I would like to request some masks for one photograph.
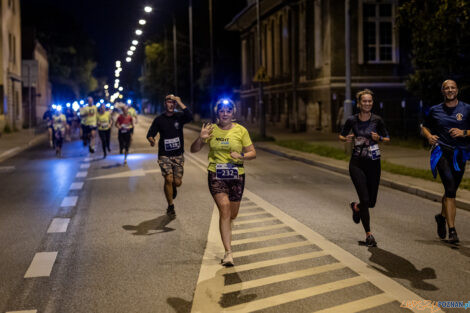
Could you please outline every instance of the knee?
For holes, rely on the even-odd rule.
[[[172,175],[168,175],[166,176],[165,177],[165,184],[173,184],[173,180],[174,182]]]
[[[174,178],[173,184],[177,187],[181,186],[182,184],[182,179],[180,178]]]

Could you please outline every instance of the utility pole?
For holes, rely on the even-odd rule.
[[[259,113],[259,125],[260,129],[259,130],[261,139],[266,137],[265,116],[265,111],[263,99],[263,82],[260,81],[258,84],[258,91]],[[262,67],[262,50],[261,37],[260,14],[260,0],[256,0],[257,22],[257,41],[259,57],[259,66]]]
[[[194,73],[193,52],[193,25],[192,4],[192,0],[189,0],[189,30],[190,52],[190,105],[193,111],[193,112],[198,113],[198,111],[195,107],[194,102]]]
[[[174,92],[177,96],[178,94],[178,79],[177,60],[177,40],[176,21],[174,14],[173,17],[173,43],[174,63],[174,80],[175,88]]]
[[[209,0],[209,12],[210,34],[210,57],[211,79],[210,95],[211,101],[211,113],[212,121],[216,120],[215,119],[215,116],[213,108],[214,108],[214,61],[213,40],[213,19],[212,0]]]

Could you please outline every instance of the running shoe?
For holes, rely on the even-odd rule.
[[[448,242],[453,244],[458,243],[459,243],[459,239],[456,231],[455,230],[451,230],[450,232],[449,230],[449,240]]]
[[[175,199],[177,195],[177,189],[175,185],[173,185],[173,194],[172,198]]]
[[[226,267],[230,267],[234,266],[233,258],[232,253],[231,251],[226,251],[223,259],[221,260],[221,264]]]
[[[446,237],[446,220],[444,216],[440,214],[436,214],[435,217],[435,218],[437,225],[437,232],[440,239],[445,239]]]
[[[360,212],[355,210],[355,206],[356,204],[355,202],[351,202],[350,205],[351,210],[352,208],[353,213],[352,218],[354,222],[354,223],[359,224],[360,222]]]
[[[366,237],[366,245],[369,247],[376,247],[377,245],[377,243],[374,237],[372,236],[374,235],[370,235]]]
[[[174,207],[174,205],[169,205],[167,209],[167,215],[170,217],[175,217],[176,215]]]

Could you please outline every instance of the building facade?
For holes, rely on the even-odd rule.
[[[23,28],[22,53],[23,59],[22,63],[23,97],[23,125],[27,127],[36,126],[42,119],[44,113],[52,103],[51,86],[49,79],[49,65],[47,52],[36,38],[34,30],[29,28]]]
[[[20,10],[20,0],[0,0],[0,87],[0,130],[4,130],[6,127],[13,129],[22,127],[22,114],[21,67],[21,33]]]
[[[242,118],[254,123],[258,114],[258,83],[252,81],[260,66],[265,67],[269,81],[263,83],[266,118],[267,124],[289,128],[295,131],[308,131],[317,130],[327,132],[337,131],[341,123],[345,93],[345,0],[260,0],[261,52],[258,47],[256,8],[256,0],[249,0],[246,8],[236,16],[226,29],[240,32],[241,42],[241,84],[240,93]],[[368,88],[374,90],[376,104],[374,109],[385,116],[389,126],[400,125],[403,112],[399,109],[411,98],[405,89],[404,79],[411,69],[405,53],[406,47],[396,26],[397,0],[356,0],[351,2],[350,16],[351,46],[351,76],[353,97],[358,90]]]

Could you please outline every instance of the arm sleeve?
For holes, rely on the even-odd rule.
[[[352,118],[348,118],[345,123],[341,131],[340,135],[344,137],[346,137],[348,135],[352,128]]]
[[[191,122],[193,118],[192,112],[188,109],[190,108],[187,108],[183,110],[183,114],[181,118],[180,123],[185,124]]]
[[[380,136],[389,138],[389,134],[385,126],[385,124],[382,118],[379,118],[377,125],[377,132]]]
[[[147,134],[146,138],[150,138],[148,137],[154,138],[157,134],[159,131],[158,121],[157,118],[155,118],[150,127]]]
[[[427,128],[432,132],[430,133],[435,133],[436,125],[435,120],[433,116],[433,110],[431,109],[426,116],[422,125],[423,126]]]
[[[242,142],[242,146],[245,147],[252,145],[252,142],[248,132],[245,128],[241,138]]]

